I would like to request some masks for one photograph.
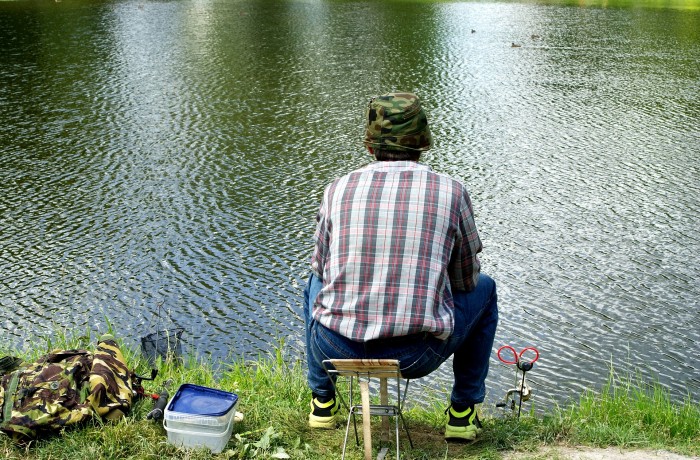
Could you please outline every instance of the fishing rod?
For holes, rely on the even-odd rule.
[[[539,358],[539,351],[534,347],[526,347],[519,352],[513,347],[509,345],[504,345],[498,349],[497,354],[500,361],[508,365],[515,365],[515,383],[514,388],[508,389],[503,401],[496,404],[496,407],[510,409],[512,414],[515,414],[516,400],[516,394],[518,400],[517,405],[518,409],[517,416],[519,419],[521,413],[522,403],[529,400],[531,396],[531,390],[526,381],[526,373],[532,369],[535,363]],[[534,353],[534,358],[527,360],[522,357],[529,352]],[[512,354],[512,358],[503,356],[504,350]],[[518,379],[520,371],[522,374],[522,378]]]
[[[149,420],[159,421],[159,420],[163,419],[165,410],[169,399],[168,385],[166,384],[159,394],[151,396],[154,400],[154,408],[147,414],[146,418]]]
[[[163,419],[165,414],[165,410],[170,398],[169,390],[173,383],[173,379],[168,379],[163,384],[161,391],[158,393],[149,394],[152,400],[154,405],[152,410],[147,414],[146,419],[151,420],[158,421]]]
[[[169,387],[173,384],[172,379],[168,379],[163,385],[162,390],[158,393],[150,393],[145,390],[143,386],[143,381],[154,381],[158,373],[158,369],[152,369],[150,377],[135,374],[132,376],[135,399],[151,399],[154,405],[153,409],[147,414],[146,418],[149,420],[160,421],[164,416],[164,412],[169,399]]]

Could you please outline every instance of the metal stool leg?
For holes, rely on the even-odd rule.
[[[349,432],[350,427],[351,419],[354,420],[354,413],[350,413],[348,417],[346,425],[345,435],[343,445],[342,455],[341,459],[344,460],[345,458],[347,443]],[[356,435],[357,437],[357,432]]]

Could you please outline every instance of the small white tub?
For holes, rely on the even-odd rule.
[[[183,384],[169,402],[164,413],[163,425],[167,432],[168,442],[176,446],[196,448],[201,447],[209,448],[214,453],[221,453],[226,446],[232,434],[238,398],[235,394],[215,389],[189,384]]]

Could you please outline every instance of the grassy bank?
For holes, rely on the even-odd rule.
[[[17,447],[5,435],[0,435],[0,459],[138,459],[283,458],[314,459],[340,458],[344,430],[313,431],[306,428],[309,399],[303,363],[288,364],[281,352],[252,361],[221,364],[215,369],[209,364],[190,359],[181,366],[163,362],[156,382],[144,382],[147,391],[156,392],[168,378],[173,380],[171,394],[184,382],[218,388],[238,394],[245,419],[235,427],[234,434],[223,453],[215,455],[206,450],[183,450],[168,444],[166,433],[161,425],[145,419],[152,406],[149,401],[139,402],[127,418],[113,424],[92,423],[37,442],[27,447]],[[407,417],[415,447],[412,451],[402,437],[403,459],[475,458],[496,459],[513,450],[535,452],[544,445],[562,444],[622,447],[640,449],[664,449],[683,454],[700,455],[700,409],[690,401],[680,404],[673,404],[664,390],[657,385],[643,383],[637,379],[620,379],[611,373],[608,383],[600,394],[585,393],[577,404],[554,409],[542,417],[523,416],[518,420],[485,416],[483,433],[477,442],[469,445],[446,443],[442,436],[445,421],[444,406],[431,408],[417,407],[409,409]],[[141,371],[148,368],[132,350],[125,350],[128,362]],[[89,347],[84,337],[50,346],[64,348]],[[348,449],[349,459],[362,459],[362,450],[351,443]],[[7,350],[0,350],[0,356],[7,354]],[[37,356],[22,356],[29,360]]]

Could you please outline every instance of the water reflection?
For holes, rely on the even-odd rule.
[[[425,99],[437,145],[425,162],[468,183],[485,246],[483,266],[499,283],[502,314],[497,344],[538,345],[543,357],[530,377],[540,400],[563,400],[606,380],[610,363],[623,373],[640,365],[647,376],[657,377],[679,397],[698,394],[700,372],[685,352],[698,344],[698,239],[700,152],[698,12],[667,10],[576,8],[537,4],[499,3],[313,2],[128,2],[47,4],[1,2],[0,8],[0,145],[0,327],[3,343],[25,344],[66,328],[105,330],[108,321],[134,344],[151,329],[173,323],[185,327],[185,342],[202,357],[252,356],[268,351],[278,338],[284,338],[292,360],[301,352],[301,290],[307,274],[315,212],[325,183],[369,161],[359,145],[362,106],[370,95],[396,89],[415,90]],[[493,360],[489,399],[494,402],[511,383],[511,370]],[[449,365],[424,385],[448,387]]]

